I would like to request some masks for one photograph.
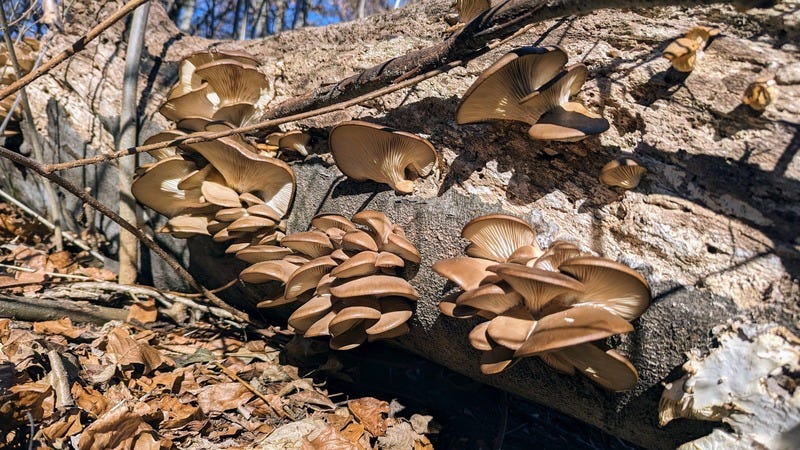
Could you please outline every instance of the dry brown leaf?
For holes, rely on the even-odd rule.
[[[38,322],[34,322],[33,327],[34,333],[46,335],[62,335],[74,339],[81,335],[85,330],[85,328],[75,328],[72,324],[70,317],[64,317],[57,320]]]
[[[369,397],[359,398],[348,402],[348,407],[359,422],[374,436],[382,436],[386,433],[387,425],[386,420],[382,415],[390,413],[390,408],[388,402]]]
[[[340,433],[352,442],[359,442],[362,438],[365,432],[365,428],[361,423],[352,422],[344,428]]]
[[[197,395],[198,404],[204,413],[219,412],[235,409],[247,402],[255,395],[241,383],[231,383],[221,383],[204,387]]]
[[[50,253],[48,257],[49,262],[53,265],[56,270],[61,273],[70,273],[69,266],[73,265],[74,261],[71,253],[65,250],[61,250],[63,251]]]
[[[163,414],[164,418],[160,425],[161,429],[176,429],[184,426],[193,420],[202,418],[202,413],[199,407],[182,403],[177,397],[168,395],[159,397],[148,402],[152,408],[160,410]]]
[[[44,435],[51,441],[53,441],[75,435],[83,430],[83,425],[80,419],[80,411],[73,409],[67,411],[65,415],[55,422],[41,430]]]
[[[16,409],[15,414],[20,415],[19,420],[25,420],[26,412],[30,412],[36,421],[41,421],[52,416],[54,410],[55,400],[55,395],[51,385],[44,383],[39,383],[29,382],[19,385],[13,386],[8,390],[16,395],[15,401]]]
[[[77,380],[73,385],[71,391],[74,399],[78,407],[96,417],[102,415],[108,408],[108,404],[104,395],[100,392],[88,386],[84,388]]]
[[[137,384],[142,388],[144,392],[148,393],[157,388],[163,387],[172,393],[177,394],[180,390],[181,385],[184,381],[188,368],[180,368],[173,371],[157,374],[150,378],[144,377],[136,380]]]
[[[434,450],[434,446],[426,436],[422,436],[421,440],[416,441],[414,445],[414,450]]]
[[[126,321],[130,322],[134,320],[142,324],[146,324],[155,322],[157,317],[157,309],[155,300],[151,298],[145,300],[136,302],[131,305]]]
[[[107,338],[106,352],[115,356],[117,364],[122,368],[135,364],[143,365],[143,374],[148,374],[165,363],[171,362],[164,357],[159,351],[148,344],[140,343],[133,339],[127,331],[121,328],[114,328],[108,333]]]
[[[150,426],[145,423],[140,416],[132,412],[130,406],[126,401],[119,404],[104,414],[85,429],[80,438],[78,445],[79,450],[96,450],[127,449],[134,448],[134,442],[140,433],[152,430]],[[142,449],[148,449],[153,448],[146,446]]]
[[[328,426],[323,428],[313,431],[305,438],[303,444],[308,444],[308,450],[365,450],[362,446],[352,441],[331,427]]]
[[[72,272],[77,275],[83,275],[94,279],[100,281],[112,281],[116,280],[116,274],[109,270],[101,268],[89,267],[83,267]]]
[[[11,332],[10,324],[12,320],[5,318],[0,318],[0,343],[6,344],[5,343],[9,336]]]
[[[315,409],[320,409],[319,407],[325,410],[331,410],[335,408],[335,404],[325,395],[319,392],[308,390],[304,390],[289,396],[286,400],[299,406],[309,407]]]

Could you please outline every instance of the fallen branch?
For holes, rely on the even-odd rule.
[[[77,302],[73,300],[53,300],[41,298],[32,298],[0,294],[0,317],[12,318],[16,320],[31,321],[41,321],[56,320],[66,316],[75,322],[89,322],[101,325],[109,321],[117,320],[124,321],[128,314],[127,310],[94,305],[84,302]]]
[[[58,350],[53,349],[47,353],[48,359],[51,367],[51,371],[49,375],[50,382],[56,394],[56,408],[62,408],[69,407],[74,405],[74,400],[71,391],[71,384],[60,354]]]
[[[113,25],[139,6],[150,0],[132,0],[76,41],[69,47],[63,50],[50,60],[44,63],[38,68],[23,76],[0,91],[0,100],[6,98],[43,75],[73,55],[84,49],[86,45],[99,36],[100,34]]]
[[[123,219],[115,212],[82,189],[57,174],[47,173],[43,170],[43,165],[29,158],[0,146],[0,156],[10,160],[15,163],[23,165],[47,179],[52,181],[125,229],[133,234],[152,251],[161,258],[184,280],[194,289],[202,293],[213,304],[229,312],[238,320],[248,323],[254,323],[247,314],[232,307],[202,285],[174,258],[158,245],[153,239],[131,223]]]

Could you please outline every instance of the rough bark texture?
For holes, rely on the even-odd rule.
[[[410,335],[399,340],[400,345],[465,374],[558,409],[647,447],[668,448],[707,433],[712,425],[680,419],[659,430],[656,408],[663,381],[675,379],[688,350],[708,351],[711,327],[733,319],[780,324],[798,332],[800,252],[796,226],[800,221],[800,69],[798,15],[789,4],[782,10],[741,14],[726,6],[695,9],[662,8],[644,11],[602,12],[541,24],[512,43],[447,74],[347,111],[309,120],[300,125],[312,127],[315,151],[326,152],[326,129],[342,120],[359,117],[427,136],[443,156],[439,173],[419,182],[415,195],[399,197],[383,186],[347,180],[320,155],[294,164],[300,186],[289,222],[290,231],[304,230],[313,214],[323,211],[349,215],[365,207],[383,210],[406,230],[425,258],[411,281],[422,295]],[[637,367],[641,379],[634,392],[609,395],[584,378],[559,376],[536,361],[524,362],[496,377],[483,377],[478,370],[478,354],[465,340],[473,322],[440,317],[435,304],[451,288],[429,268],[438,259],[462,254],[466,243],[458,237],[463,224],[479,214],[505,210],[532,222],[544,247],[556,239],[569,239],[597,253],[626,263],[647,275],[655,297],[654,305],[635,323],[635,331],[612,342]],[[263,40],[217,43],[180,34],[157,4],[152,10],[140,83],[148,117],[143,138],[168,125],[155,111],[175,78],[179,59],[190,52],[214,46],[247,50],[263,59],[263,70],[275,78],[275,104],[409,51],[430,46],[444,38],[446,2],[423,1],[397,11],[348,24],[289,32]],[[459,99],[481,70],[515,45],[559,44],[569,52],[571,62],[584,62],[592,72],[579,97],[589,109],[602,113],[613,125],[604,135],[573,144],[531,142],[522,124],[455,125],[454,116]],[[121,23],[104,38],[32,87],[31,94],[41,130],[55,149],[53,161],[113,150],[125,49],[116,39],[124,29]],[[670,81],[665,73],[670,63],[658,56],[669,41],[695,24],[719,26],[724,33],[710,44],[696,70],[682,83]],[[209,288],[226,283],[243,265],[217,258],[223,250],[202,239],[183,244],[164,238]],[[623,193],[604,186],[596,179],[600,169],[610,158],[631,154],[650,169],[641,186]],[[777,73],[779,99],[761,116],[739,105],[746,84],[771,70]],[[90,187],[106,204],[117,204],[114,193],[115,167],[105,165],[70,171],[74,180]],[[56,50],[118,6],[76,3],[67,31],[52,47]],[[6,184],[41,210],[40,184],[3,163]],[[260,295],[240,286],[227,297],[237,304],[253,304]],[[157,282],[174,287],[179,283],[152,260]],[[69,198],[62,203],[69,217],[77,217],[81,207]],[[114,239],[117,230],[104,222],[97,224]]]

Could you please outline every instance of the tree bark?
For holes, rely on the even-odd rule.
[[[443,160],[436,174],[418,181],[414,195],[398,196],[379,184],[349,180],[318,156],[293,163],[299,186],[288,224],[290,232],[305,230],[313,214],[324,211],[349,215],[366,208],[382,210],[399,224],[424,257],[411,282],[421,294],[409,334],[397,344],[467,375],[553,407],[648,448],[668,448],[707,433],[715,424],[684,420],[659,429],[656,410],[663,383],[678,378],[687,351],[706,353],[713,344],[708,330],[731,321],[776,322],[798,332],[800,256],[795,238],[800,215],[800,174],[797,117],[800,112],[800,59],[792,46],[799,37],[789,14],[756,12],[744,17],[729,7],[711,6],[697,8],[602,12],[540,23],[529,33],[442,76],[360,106],[296,124],[312,131],[314,153],[325,153],[327,130],[342,120],[361,118],[427,136]],[[478,369],[478,353],[465,340],[473,323],[440,316],[436,304],[450,289],[429,267],[439,259],[462,255],[466,243],[458,237],[464,224],[475,216],[500,210],[532,222],[544,247],[561,238],[636,268],[649,280],[656,301],[634,325],[635,331],[610,342],[639,370],[640,382],[631,393],[609,394],[584,378],[558,375],[536,361],[525,361],[496,377],[482,376]],[[212,46],[250,51],[260,57],[266,73],[276,74],[272,116],[368,91],[377,84],[358,82],[367,74],[384,86],[417,66],[395,66],[397,60],[448,43],[459,51],[482,49],[481,37],[443,37],[445,2],[427,0],[354,23],[282,33],[279,37],[243,42],[217,42],[181,35],[154,4],[140,77],[147,93],[145,136],[170,126],[155,112],[175,78],[180,57]],[[460,98],[482,70],[516,45],[560,45],[570,54],[570,63],[583,62],[591,73],[578,98],[591,110],[605,116],[613,125],[607,133],[578,143],[532,142],[522,124],[500,123],[458,126],[453,119]],[[101,100],[118,91],[122,77],[112,40],[94,42],[89,50],[35,83],[30,99],[50,137],[90,155],[109,151],[109,131],[102,120],[117,113]],[[697,69],[680,83],[670,79],[659,50],[695,22],[722,27],[724,33],[710,44]],[[161,237],[190,268],[193,274],[213,288],[234,279],[244,264],[223,256],[222,248],[200,238],[184,243]],[[599,184],[597,173],[608,160],[622,156],[635,157],[649,169],[642,184],[633,191],[617,191]],[[766,74],[772,61],[780,93],[776,103],[760,116],[738,106],[749,80]],[[68,171],[69,175],[101,195],[114,166],[104,165]],[[37,199],[38,185],[5,161],[0,163],[22,199]],[[253,303],[261,299],[259,291],[241,286],[225,293],[231,302]],[[169,268],[154,273],[154,281],[177,287]],[[557,10],[536,10],[554,20],[562,13]],[[90,5],[84,13],[95,18],[99,13]],[[112,235],[117,231],[102,222],[99,227]],[[497,13],[481,20],[499,20]]]

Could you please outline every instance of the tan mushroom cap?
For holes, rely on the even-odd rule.
[[[268,261],[279,260],[291,254],[291,250],[282,246],[270,245],[250,245],[236,253],[236,257],[239,259],[249,263],[258,263],[264,261]]]
[[[380,269],[390,269],[397,268],[405,266],[405,260],[396,254],[391,252],[385,251],[377,253],[375,261],[375,266]]]
[[[356,230],[355,225],[348,219],[343,216],[336,214],[323,213],[316,216],[311,220],[311,225],[315,228],[327,233],[330,228],[338,229],[347,232]]]
[[[258,262],[246,268],[240,273],[239,278],[244,282],[254,284],[261,284],[273,281],[284,283],[288,280],[291,275],[299,266],[279,259],[277,260],[269,260]]]
[[[201,191],[205,200],[215,205],[225,208],[240,207],[241,205],[238,198],[238,193],[224,184],[208,180],[206,180],[201,183]]]
[[[612,391],[620,391],[632,389],[638,381],[638,374],[632,364],[626,359],[613,350],[603,351],[591,342],[561,349],[558,355],[574,366],[593,381]]]
[[[557,46],[549,47],[523,47],[506,54],[482,73],[463,96],[458,108],[456,118],[458,124],[482,122],[492,120],[519,120],[533,125],[545,111],[531,113],[528,107],[519,103],[540,89],[562,71],[568,59],[566,53]]]
[[[363,251],[342,262],[329,273],[333,276],[342,279],[371,275],[379,271],[376,264],[378,253],[371,251]]]
[[[492,375],[499,373],[511,366],[515,362],[515,358],[513,356],[514,350],[508,348],[503,346],[498,345],[492,347],[491,350],[483,352],[480,359],[480,369],[483,374]]]
[[[324,256],[312,260],[297,269],[286,282],[284,297],[288,299],[295,299],[301,294],[311,289],[316,288],[318,283],[331,269],[337,265],[336,261],[328,256]]]
[[[526,264],[530,267],[557,272],[561,263],[569,259],[583,255],[579,247],[569,242],[563,241],[554,241],[544,253],[531,264]]]
[[[278,141],[278,145],[280,149],[295,151],[303,156],[307,156],[309,154],[308,149],[308,145],[311,140],[311,135],[302,131],[294,130],[283,134]]]
[[[385,336],[387,332],[393,329],[401,328],[412,316],[413,312],[406,299],[400,298],[387,297],[380,299],[380,309],[381,315],[377,322],[376,322],[365,330],[368,335],[373,336]]]
[[[549,353],[537,355],[538,358],[557,371],[569,375],[574,375],[576,371],[574,366],[561,356],[558,351],[554,351]]]
[[[258,62],[253,56],[244,52],[227,50],[225,51],[203,51],[195,53],[183,59],[180,64],[179,69],[179,80],[169,93],[168,98],[172,98],[183,95],[199,88],[203,81],[195,72],[196,68],[214,61],[226,60],[230,60],[252,66],[256,66]]]
[[[486,332],[487,336],[493,341],[502,346],[514,350],[516,350],[523,345],[537,326],[537,322],[525,307],[517,307],[506,312],[490,320]]]
[[[387,275],[372,275],[345,282],[337,286],[331,287],[331,294],[340,298],[363,297],[367,296],[384,297],[394,296],[399,297],[403,297],[412,300],[416,300],[420,297],[415,289],[405,280],[398,277]]]
[[[187,145],[193,150],[200,154],[214,166],[224,179],[227,185],[238,193],[252,193],[262,199],[264,203],[280,213],[281,217],[287,213],[293,199],[295,187],[295,177],[293,172],[287,164],[277,159],[261,156],[253,152],[251,147],[227,136],[213,141],[199,142]]]
[[[297,308],[288,319],[288,324],[296,330],[303,332],[307,331],[311,326],[325,316],[330,312],[334,302],[330,295],[317,295]]]
[[[457,284],[463,291],[473,290],[485,282],[492,282],[500,279],[492,272],[488,272],[487,268],[496,264],[496,262],[491,260],[479,258],[465,257],[457,257],[438,261],[432,265],[432,269],[438,274]]]
[[[743,94],[742,103],[757,111],[764,111],[775,99],[777,95],[776,84],[775,80],[768,76],[767,78],[763,78],[750,83]]]
[[[308,338],[315,337],[326,336],[330,336],[329,325],[330,321],[336,316],[336,311],[329,311],[322,317],[315,322],[310,326],[305,331],[303,335]]]
[[[609,161],[601,170],[600,181],[609,186],[617,186],[626,189],[632,189],[637,187],[643,175],[648,171],[644,167],[639,165],[635,160],[628,158],[622,158]]]
[[[227,208],[218,210],[214,215],[214,218],[219,221],[228,222],[232,222],[246,215],[247,211],[241,207],[234,207],[232,208]]]
[[[601,339],[618,334],[633,331],[633,327],[628,321],[613,313],[601,307],[585,306],[577,306],[572,308],[542,317],[538,322],[530,335],[521,346],[516,349],[515,356],[520,357],[531,356]]]
[[[467,253],[471,256],[488,259],[498,262],[504,262],[513,255],[516,250],[524,246],[531,246],[542,254],[536,242],[536,235],[528,223],[515,217],[503,214],[492,214],[479,217],[466,224],[462,231],[461,236],[475,244],[467,249]]]
[[[377,236],[376,243],[380,245],[385,244],[388,240],[389,236],[393,233],[393,224],[385,214],[379,211],[371,210],[365,210],[357,213],[352,216],[352,222],[356,224],[362,225],[370,229]]]
[[[459,17],[461,22],[468,23],[483,12],[490,8],[490,0],[457,0],[456,6],[459,12]]]
[[[434,147],[426,140],[415,135],[362,121],[342,122],[331,130],[329,139],[330,149],[338,167],[344,174],[355,180],[371,180],[391,186],[396,192],[406,194],[414,191],[414,179],[428,175],[434,167],[437,157]]]
[[[537,123],[531,126],[528,133],[533,139],[572,142],[581,140],[589,136],[601,133],[609,129],[609,122],[601,116],[588,111],[583,105],[573,102],[567,102],[554,108],[542,115]]]
[[[490,351],[492,348],[492,346],[488,340],[487,333],[487,329],[490,323],[489,321],[485,321],[475,326],[469,333],[468,338],[470,345],[474,348],[478,350],[485,351]]]
[[[177,238],[188,238],[197,235],[210,235],[207,230],[208,222],[208,216],[204,215],[181,214],[171,218],[158,232],[168,233]]]
[[[196,68],[195,74],[207,82],[212,89],[216,98],[212,97],[212,101],[217,107],[221,107],[243,103],[252,104],[256,103],[262,95],[262,91],[269,88],[269,80],[253,65],[241,63],[230,59],[210,62]]]
[[[576,304],[590,304],[607,308],[627,320],[633,320],[640,316],[649,306],[651,299],[650,287],[644,277],[636,271],[625,265],[608,259],[588,256],[569,259],[560,265],[560,270],[573,276],[583,284],[585,290],[578,294],[575,300]]]
[[[457,305],[469,306],[479,310],[488,311],[495,314],[501,314],[517,306],[521,305],[523,301],[523,297],[508,285],[503,284],[486,284],[474,289],[466,291],[459,296],[456,300]]]
[[[382,333],[376,334],[367,334],[367,338],[368,342],[372,342],[378,340],[382,340],[395,338],[407,334],[410,330],[410,329],[407,323],[402,323],[397,326],[393,328],[387,330]],[[373,327],[368,327],[367,330],[368,330]]]
[[[186,135],[187,133],[177,129],[171,130],[163,131],[151,136],[144,141],[144,145],[148,145],[168,141],[172,141]],[[174,156],[176,153],[175,147],[167,147],[161,149],[149,151],[148,154],[149,154],[158,160],[160,160]]]
[[[185,160],[178,156],[174,156],[155,163],[132,183],[131,190],[133,194],[139,202],[161,214],[170,217],[183,212],[206,207],[208,203],[201,201],[201,193],[199,189],[191,190],[178,189],[178,185],[181,179],[198,168],[193,162]]]
[[[506,263],[488,267],[487,269],[497,274],[515,290],[522,295],[529,310],[535,315],[539,314],[542,310],[547,308],[549,303],[560,297],[565,296],[571,298],[584,290],[584,285],[579,281],[561,273],[542,270],[511,263]]]
[[[311,258],[315,258],[329,254],[333,251],[334,247],[327,235],[320,231],[310,231],[306,232],[300,232],[288,235],[281,240],[281,245]]]
[[[342,248],[346,251],[372,251],[377,252],[379,249],[377,244],[371,235],[361,230],[353,230],[355,231],[346,232],[342,237]]]
[[[336,315],[329,324],[329,332],[334,336],[342,334],[358,324],[369,320],[370,326],[381,317],[380,304],[377,298],[369,297],[344,299],[341,304],[341,309],[338,310]]]
[[[365,323],[362,321],[342,334],[338,335],[332,336],[329,342],[329,348],[336,350],[349,350],[357,347],[363,343],[366,342],[368,337],[365,331],[366,327]]]

